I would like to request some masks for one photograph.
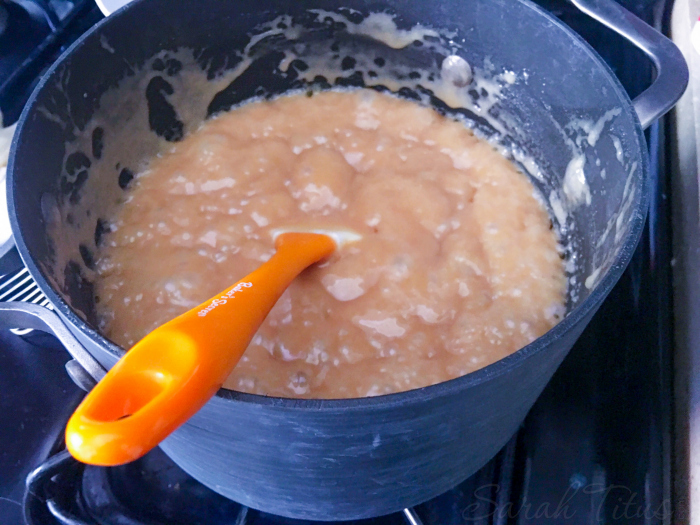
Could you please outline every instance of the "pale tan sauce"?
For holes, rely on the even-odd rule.
[[[335,253],[329,260],[304,272],[279,300],[224,386],[235,390],[284,397],[345,398],[378,395],[426,386],[464,375],[509,355],[552,328],[564,314],[565,278],[556,235],[530,181],[488,143],[474,136],[464,125],[418,104],[369,90],[291,96],[249,103],[211,120],[156,159],[132,181],[126,201],[111,219],[112,228],[98,253],[96,290],[102,331],[126,349],[157,326],[217,294],[256,268],[274,253],[270,229],[297,225],[352,228],[363,238]]]

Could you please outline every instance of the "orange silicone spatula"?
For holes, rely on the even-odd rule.
[[[137,459],[153,448],[200,409],[216,392],[236,365],[259,327],[280,296],[298,274],[310,265],[327,257],[341,244],[359,239],[356,233],[344,231],[290,232],[274,231],[276,253],[266,263],[222,293],[154,330],[134,346],[106,375],[85,398],[69,420],[66,430],[66,445],[71,454],[81,462],[103,466],[119,465]]]

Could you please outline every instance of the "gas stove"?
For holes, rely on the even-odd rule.
[[[684,508],[674,501],[672,459],[673,446],[672,393],[671,218],[668,191],[666,120],[662,120],[647,131],[652,167],[652,204],[643,238],[626,272],[542,395],[515,436],[487,466],[454,489],[430,501],[403,512],[356,523],[428,525],[559,523],[675,523],[684,519]],[[187,475],[157,448],[140,460],[120,467],[102,468],[77,464],[63,449],[63,426],[83,394],[66,373],[65,364],[70,358],[55,339],[35,331],[21,336],[0,330],[0,524],[54,525],[297,524],[304,523],[249,509],[212,492]],[[103,16],[92,0],[0,0],[0,105],[6,126],[15,121],[40,75],[61,52]],[[537,3],[564,21],[589,42],[610,65],[632,98],[649,86],[653,70],[640,51],[563,0],[541,0]],[[0,263],[0,298],[41,302],[27,287],[32,285],[13,250]],[[627,0],[622,4],[648,23],[662,28],[671,6],[663,0]]]

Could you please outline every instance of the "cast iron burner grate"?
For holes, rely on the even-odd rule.
[[[175,465],[159,448],[139,460],[119,467],[103,468],[83,465],[75,460],[64,450],[51,457],[28,477],[24,506],[25,518],[28,525],[45,525],[50,522],[65,525],[264,525],[300,525],[312,522],[288,519],[248,508],[223,497],[200,484]],[[344,523],[351,525],[423,525],[505,524],[514,514],[515,504],[520,498],[514,473],[523,456],[518,450],[519,433],[506,446],[492,461],[470,478],[452,490],[424,504],[387,516]]]

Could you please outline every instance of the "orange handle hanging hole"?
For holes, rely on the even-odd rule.
[[[103,466],[111,466],[130,462],[144,455],[197,412],[218,390],[240,359],[255,333],[280,296],[298,274],[310,265],[331,255],[336,248],[335,242],[328,236],[316,233],[283,233],[277,237],[275,255],[256,270],[220,294],[161,326],[142,339],[116,364],[85,398],[69,420],[66,430],[66,445],[71,454],[81,462]]]

